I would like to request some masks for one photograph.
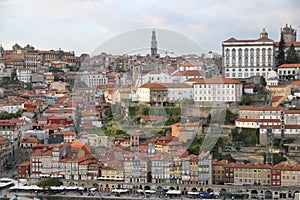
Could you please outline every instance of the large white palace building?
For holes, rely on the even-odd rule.
[[[244,79],[254,76],[258,75],[262,76],[266,78],[268,76],[268,72],[272,71],[274,66],[275,60],[274,41],[268,37],[268,33],[264,29],[260,34],[260,38],[252,40],[240,40],[233,38],[223,41],[222,46],[223,61],[222,64],[222,73],[225,78]]]

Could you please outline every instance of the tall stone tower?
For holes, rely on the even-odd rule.
[[[3,49],[2,45],[0,45],[0,63],[4,63],[5,62],[4,55],[4,47]]]
[[[155,30],[153,30],[152,33],[151,48],[151,57],[154,58],[157,56],[157,44]]]
[[[296,29],[293,29],[290,24],[289,28],[287,24],[286,25],[284,28],[281,28],[281,32],[283,35],[284,41],[287,42],[296,42]]]

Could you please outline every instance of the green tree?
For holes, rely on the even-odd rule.
[[[285,62],[285,43],[284,38],[282,32],[281,34],[281,38],[279,44],[279,52],[277,58],[278,62],[278,66],[284,64]]]
[[[293,44],[292,44],[288,50],[287,51],[286,63],[292,64],[294,63],[298,63],[299,61],[299,57],[297,53]]]
[[[54,81],[59,81],[60,80],[59,76],[55,74],[54,77]]]
[[[252,101],[250,96],[249,95],[245,95],[242,97],[241,104],[244,105],[250,105]]]
[[[16,113],[16,115],[15,113],[16,117],[19,117],[17,118],[22,117],[23,111],[23,109],[19,109]]]
[[[56,178],[43,178],[45,179],[41,179],[37,184],[38,187],[47,188],[48,188],[49,193],[50,191],[50,187],[53,186],[60,186],[64,184],[58,179]]]
[[[236,119],[238,118],[238,114],[235,114],[229,110],[226,110],[225,123],[226,124],[234,124]]]

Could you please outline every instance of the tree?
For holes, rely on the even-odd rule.
[[[43,178],[45,179],[41,179],[37,184],[38,187],[47,188],[48,188],[49,193],[50,191],[50,187],[53,186],[60,186],[64,184],[57,178]]]
[[[55,74],[54,77],[54,81],[59,81],[60,80],[59,76]]]
[[[279,66],[285,63],[285,43],[284,38],[282,32],[281,34],[281,38],[279,44],[279,52],[277,58],[278,62],[278,66]]]
[[[243,105],[250,105],[252,101],[250,96],[246,95],[245,94],[242,98],[241,103]]]
[[[294,63],[298,63],[299,61],[299,57],[297,53],[293,44],[292,44],[288,50],[287,51],[286,63],[292,64]]]

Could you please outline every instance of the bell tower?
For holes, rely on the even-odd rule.
[[[151,57],[154,58],[157,56],[157,47],[156,34],[154,29],[152,32],[151,48]]]

